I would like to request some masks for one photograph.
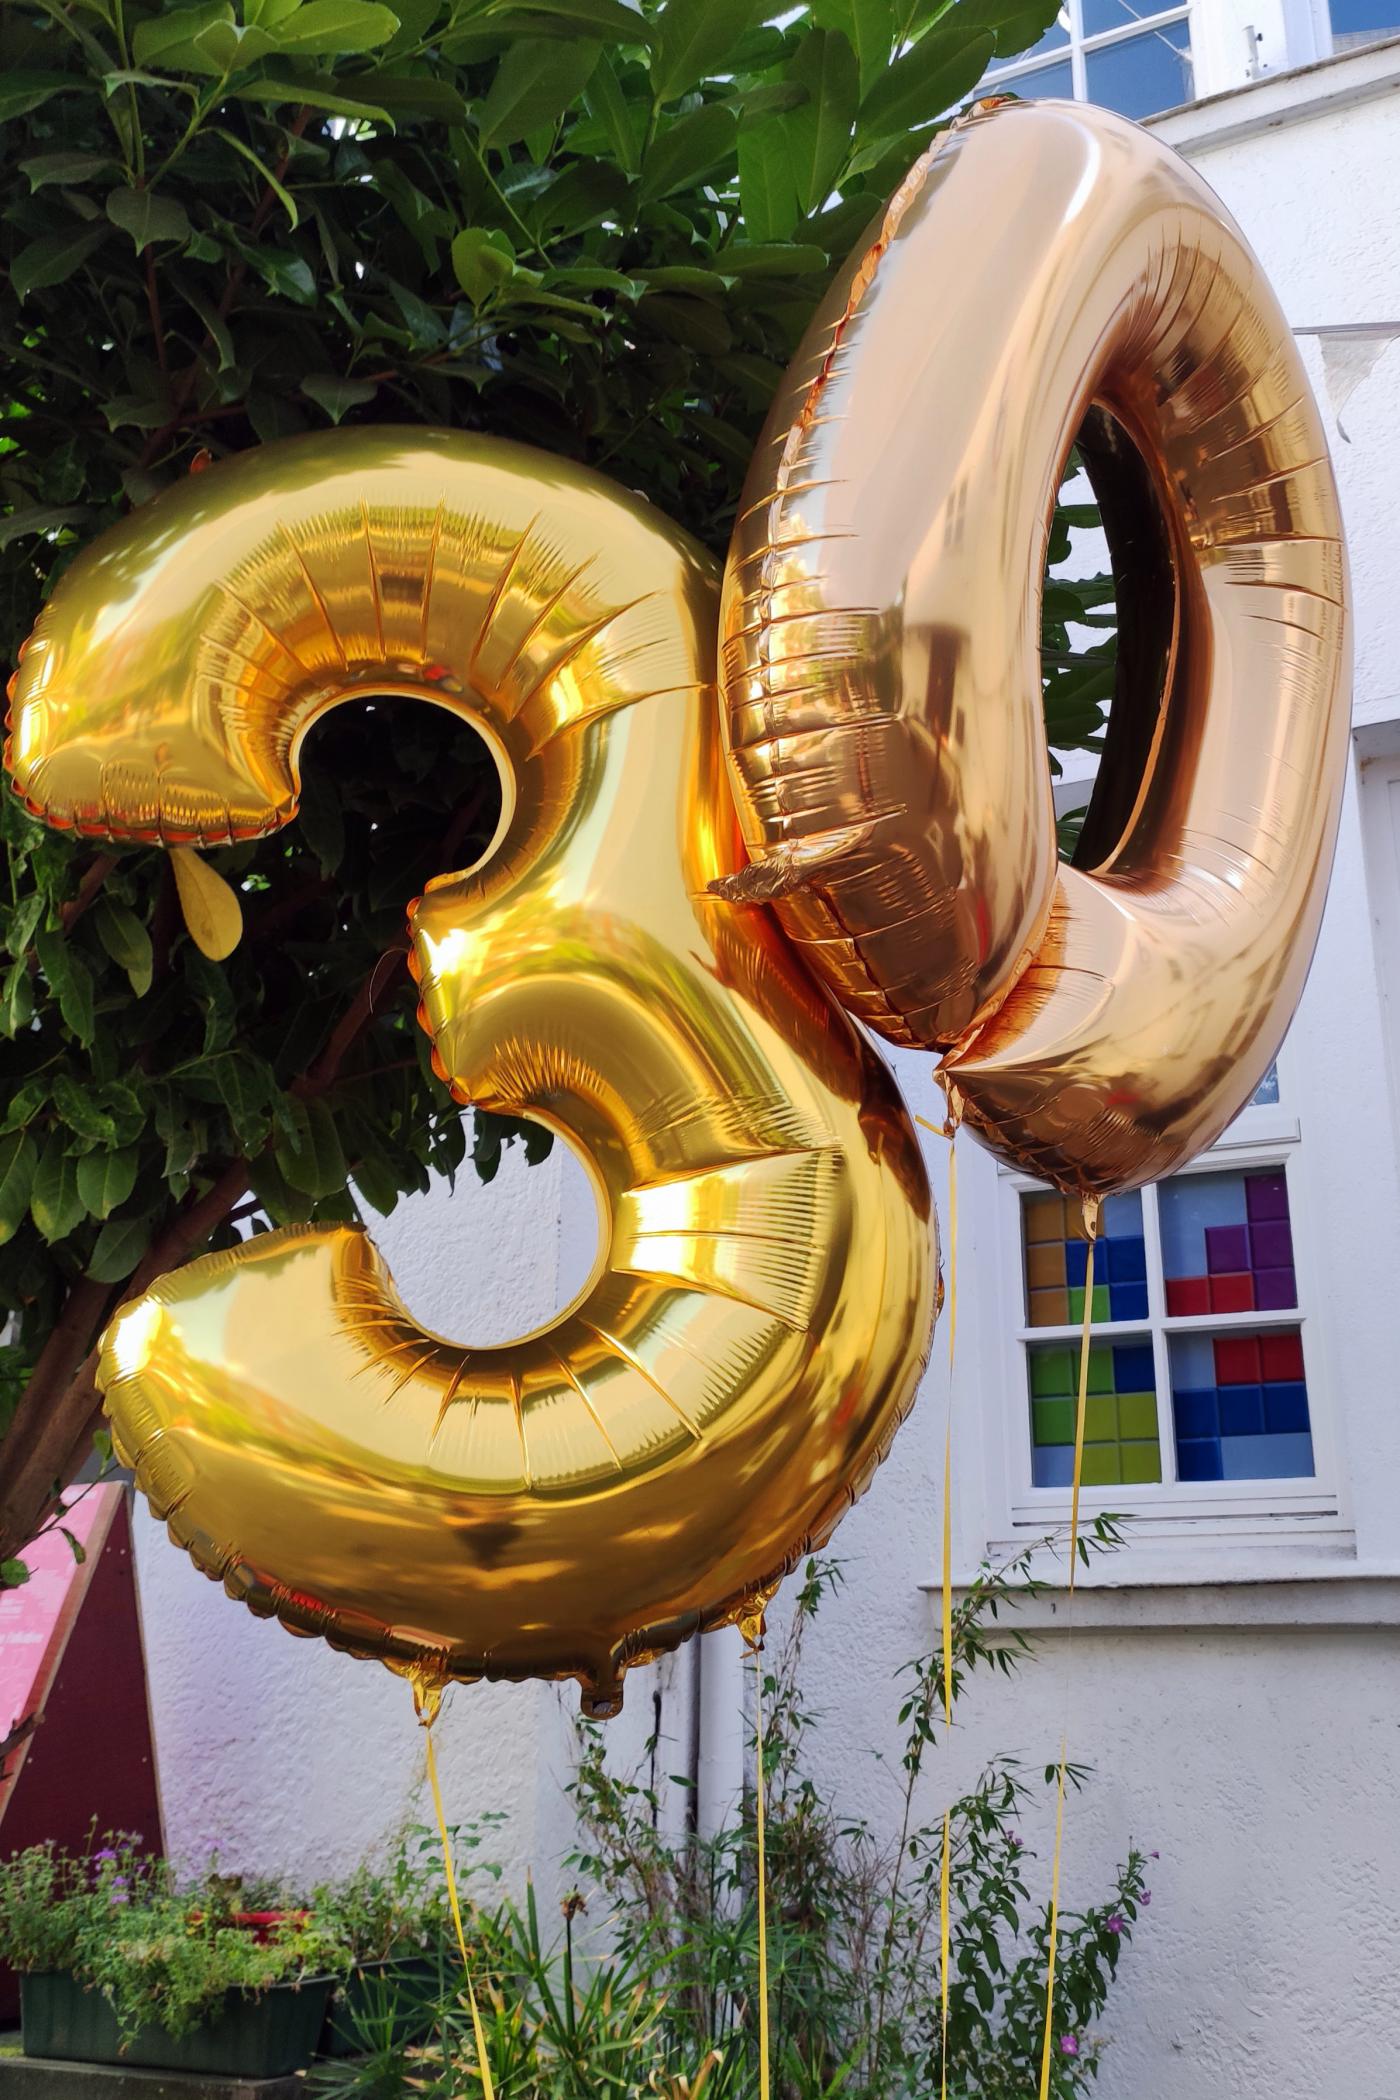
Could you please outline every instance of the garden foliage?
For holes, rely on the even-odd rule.
[[[1057,0],[818,0],[776,11],[742,0],[12,0],[0,13],[0,244],[0,653],[12,662],[50,586],[79,545],[206,459],[327,423],[373,420],[491,430],[586,462],[639,490],[721,552],[754,439],[779,376],[825,283],[948,109],[971,92],[988,63],[1037,39]],[[185,934],[167,857],[48,834],[5,798],[8,880],[0,895],[0,1393],[0,1556],[8,1570],[91,1445],[94,1341],[117,1304],[157,1274],[257,1223],[369,1218],[466,1161],[489,1178],[514,1126],[481,1116],[472,1131],[430,1071],[405,966],[404,905],[436,873],[466,866],[490,839],[500,789],[480,742],[451,716],[402,702],[340,711],[307,742],[303,815],[288,833],[211,856],[242,894],[247,934],[227,963],[209,963]],[[1052,743],[1093,741],[1111,680],[1111,643],[1076,653],[1071,624],[1107,620],[1111,585],[1056,582],[1046,599],[1046,708]],[[1093,512],[1059,513],[1051,561]]]

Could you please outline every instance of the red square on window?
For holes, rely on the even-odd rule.
[[[1262,1335],[1259,1341],[1262,1377],[1266,1381],[1301,1381],[1304,1377],[1304,1370],[1301,1337],[1295,1332]]]
[[[1181,1316],[1203,1314],[1210,1311],[1210,1281],[1206,1276],[1193,1278],[1167,1279],[1166,1284],[1166,1308],[1169,1316]]]
[[[1254,1286],[1252,1274],[1245,1273],[1214,1276],[1209,1279],[1210,1309],[1215,1312],[1238,1312],[1254,1310]]]
[[[1255,1336],[1217,1336],[1214,1341],[1214,1359],[1217,1384],[1257,1384],[1261,1379],[1260,1339]]]

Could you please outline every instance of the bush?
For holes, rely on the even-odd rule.
[[[1057,0],[811,0],[768,19],[756,0],[295,0],[12,0],[0,13],[0,150],[6,206],[0,279],[0,633],[11,661],[65,562],[108,523],[208,458],[328,422],[386,420],[500,432],[589,463],[646,494],[721,551],[751,448],[779,375],[832,271],[986,59],[1035,41]],[[9,890],[0,912],[0,1322],[0,1559],[10,1567],[88,1451],[96,1417],[93,1342],[119,1302],[163,1271],[264,1224],[378,1213],[466,1161],[489,1179],[507,1142],[543,1157],[549,1133],[478,1116],[472,1133],[429,1067],[405,967],[404,901],[484,849],[495,825],[497,776],[474,735],[440,710],[345,708],[311,738],[302,820],[287,833],[211,856],[242,896],[247,933],[227,963],[209,963],[184,934],[168,857],[153,849],[106,850],[43,830],[5,797]],[[1102,605],[1112,586],[1058,585],[1046,600],[1047,701],[1055,743],[1093,741],[1112,672],[1104,652],[1074,653],[1069,621]],[[1061,514],[1051,552],[1063,561],[1074,514]]]
[[[580,1838],[569,1863],[581,1884],[563,1903],[563,1932],[552,1940],[542,1929],[535,1897],[475,1913],[469,1925],[473,1971],[499,2100],[698,2100],[754,2100],[758,2092],[757,1925],[752,1808],[712,1839],[676,1842],[665,1834],[674,1820],[652,1782],[611,1770],[601,1729],[581,1721],[574,1797]],[[942,1821],[922,1822],[915,1805],[941,1719],[942,1655],[937,1649],[901,1671],[897,1689],[903,1745],[903,1824],[892,1843],[817,1784],[807,1755],[817,1720],[800,1691],[803,1635],[840,1576],[832,1562],[809,1562],[786,1637],[764,1670],[771,2046],[774,2100],[925,2100],[942,2089],[939,1927]],[[949,1811],[951,1960],[947,2063],[949,2100],[1026,2100],[1037,2091],[1045,2014],[1048,1905],[1030,1895],[1030,1855],[1015,1827],[1033,1789],[1013,1763],[999,1758]],[[1106,2042],[1097,2029],[1146,1892],[1143,1854],[1131,1849],[1102,1902],[1060,1915],[1051,2089],[1056,2100],[1077,2100],[1095,2081]],[[318,2071],[319,2100],[387,2100],[407,2088],[436,2100],[474,2100],[482,2090],[469,2015],[459,1981],[439,2009],[432,2039],[415,2047],[394,2041],[385,2016],[365,2021],[363,2062]],[[954,1687],[981,1669],[1013,1674],[1031,1648],[1000,1616],[1039,1589],[1026,1554],[1003,1569],[984,1568],[954,1613]],[[1102,1550],[1116,1541],[1113,1519],[1099,1519],[1086,1542]]]

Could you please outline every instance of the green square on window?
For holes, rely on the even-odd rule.
[[[1125,1442],[1120,1449],[1121,1477],[1124,1484],[1156,1483],[1161,1481],[1161,1466],[1160,1451],[1157,1443]]]
[[[1074,1436],[1075,1402],[1069,1398],[1035,1399],[1032,1404],[1033,1443],[1039,1447],[1072,1443]]]
[[[1157,1409],[1155,1392],[1141,1392],[1120,1395],[1118,1402],[1120,1432],[1124,1438],[1155,1440],[1157,1435]]]
[[[1121,1484],[1122,1477],[1119,1449],[1115,1444],[1085,1445],[1081,1477],[1083,1486],[1091,1487]]]
[[[1119,1433],[1115,1395],[1109,1394],[1090,1395],[1086,1401],[1085,1430],[1086,1443],[1100,1444],[1116,1442]]]
[[[1089,1354],[1087,1389],[1088,1394],[1113,1394],[1115,1387],[1113,1357],[1111,1349],[1106,1346],[1091,1347]]]
[[[1075,1390],[1075,1360],[1068,1346],[1034,1348],[1030,1353],[1030,1381],[1032,1395],[1037,1398],[1056,1398],[1073,1394]]]

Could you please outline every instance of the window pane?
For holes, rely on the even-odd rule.
[[[1340,52],[1400,35],[1400,4],[1395,0],[1332,0],[1331,17],[1334,51]]]
[[[1079,1200],[1049,1193],[1022,1196],[1022,1224],[1027,1325],[1034,1327],[1079,1325],[1083,1322],[1088,1248]],[[1135,1193],[1109,1199],[1104,1206],[1096,1255],[1092,1316],[1094,1322],[1142,1320],[1149,1315],[1141,1198]]]
[[[1150,23],[1164,13],[1180,12],[1179,6],[1152,5],[1149,0],[1098,0],[1081,0],[1084,36],[1091,37],[1103,32],[1126,28],[1135,22]]]
[[[1150,1337],[1142,1336],[1091,1345],[1087,1385],[1083,1485],[1092,1487],[1160,1482],[1161,1470],[1153,1352]],[[1075,1344],[1033,1344],[1028,1350],[1033,1482],[1036,1487],[1067,1487],[1072,1483],[1079,1352]]]
[[[1194,92],[1187,22],[1177,22],[1166,27],[1086,55],[1087,99],[1137,120],[1193,99]]]
[[[1038,42],[1024,51],[993,61],[988,68],[988,76],[1004,72],[1008,66],[1024,63],[1027,59],[1059,49],[1063,49],[1069,44],[1068,31],[1058,19]]]
[[[1280,1100],[1278,1071],[1276,1063],[1270,1066],[1252,1095],[1248,1106],[1262,1106],[1277,1105]]]
[[[1043,67],[1011,77],[997,76],[996,85],[999,92],[1012,92],[1024,99],[1059,99],[1072,100],[1074,96],[1072,67],[1066,62]]]
[[[1170,1341],[1172,1396],[1179,1479],[1184,1483],[1310,1477],[1315,1473],[1300,1331],[1296,1329],[1210,1335],[1174,1334]]]
[[[1283,1168],[1258,1171],[1177,1176],[1159,1185],[1159,1211],[1167,1314],[1171,1316],[1292,1309],[1298,1302],[1286,1180]]]

